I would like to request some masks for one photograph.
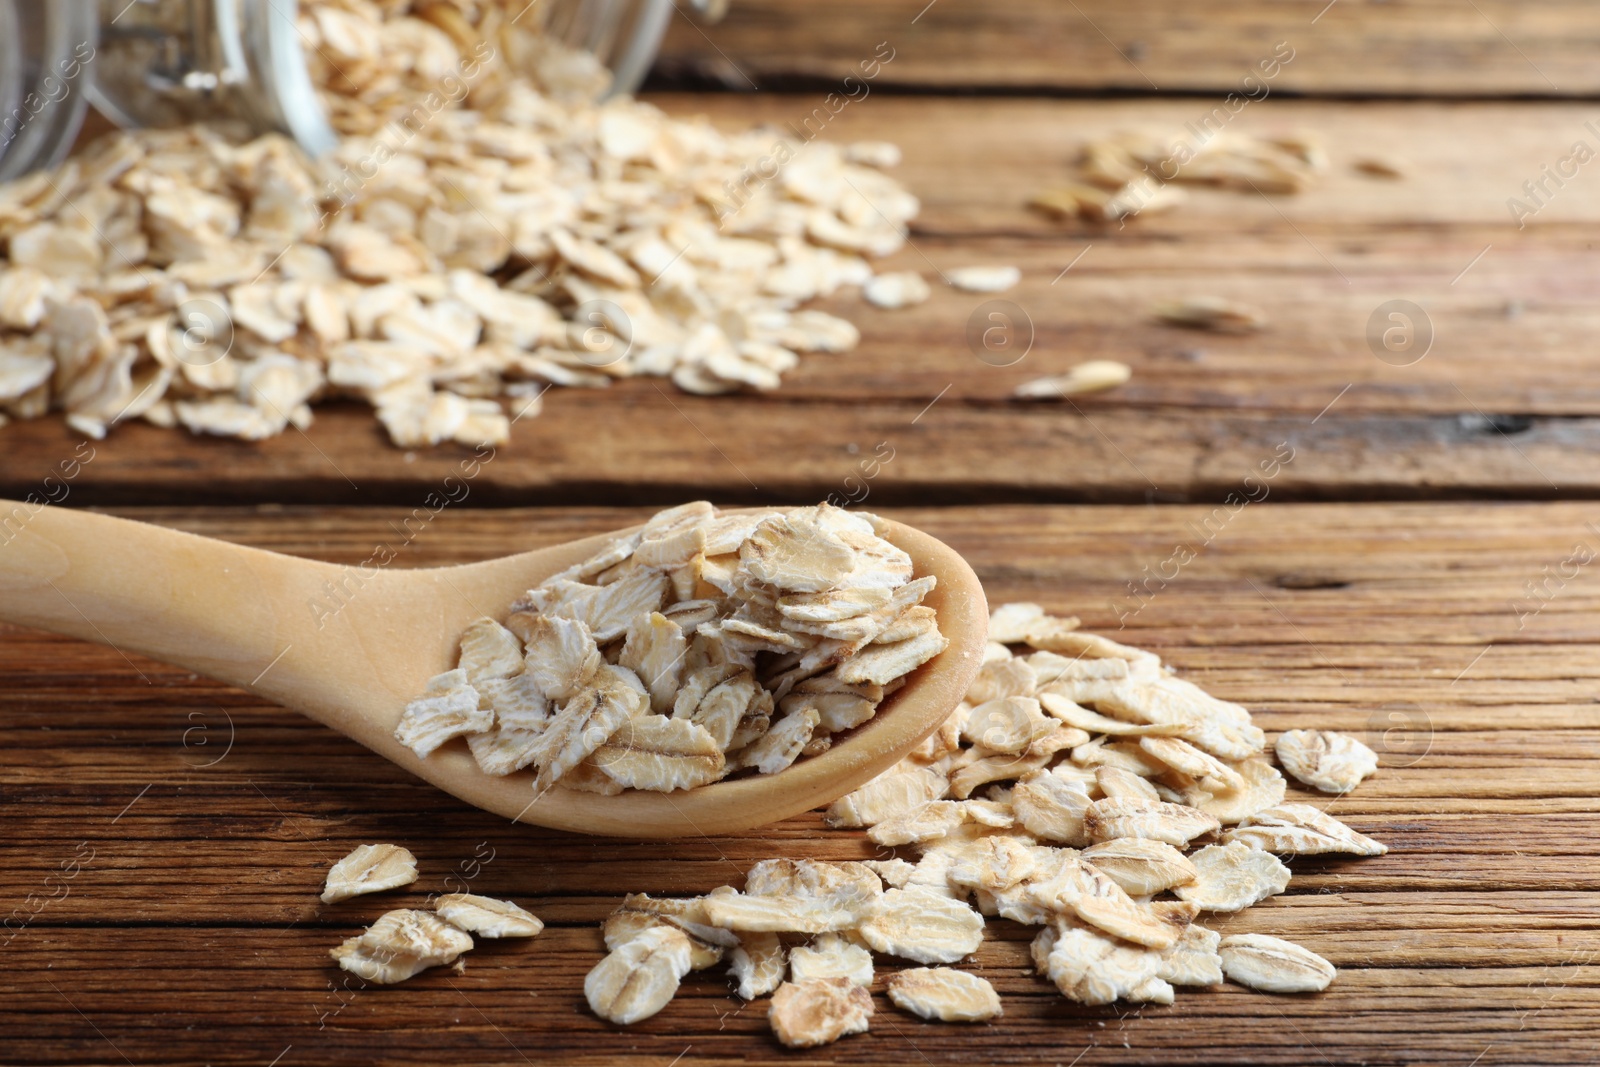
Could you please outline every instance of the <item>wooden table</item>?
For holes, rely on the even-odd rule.
[[[598,923],[627,891],[696,894],[732,882],[760,857],[864,858],[870,846],[807,815],[747,837],[656,844],[584,839],[512,826],[454,802],[325,730],[208,680],[103,648],[11,628],[0,642],[0,913],[10,912],[0,969],[0,1061],[58,1063],[1041,1063],[1504,1064],[1592,1062],[1599,1015],[1600,591],[1589,556],[1599,555],[1600,386],[1585,365],[1593,348],[1600,177],[1583,170],[1520,230],[1505,201],[1593,133],[1595,77],[1596,9],[1569,2],[1382,5],[1315,3],[1016,3],[997,15],[969,2],[812,4],[765,0],[711,29],[673,28],[662,70],[704,91],[748,80],[789,94],[658,93],[662,106],[734,126],[801,116],[880,39],[898,50],[872,95],[841,113],[830,136],[897,139],[925,211],[898,265],[925,271],[995,261],[1024,267],[1013,301],[1033,324],[1034,347],[1010,368],[980,362],[965,342],[966,322],[986,299],[942,289],[916,311],[884,312],[837,300],[866,336],[854,355],[810,358],[777,394],[702,401],[641,380],[601,393],[564,391],[401,551],[403,566],[477,559],[606,529],[681,499],[806,502],[836,491],[881,441],[895,450],[863,503],[941,536],[971,558],[994,600],[1033,598],[1162,655],[1207,689],[1250,706],[1268,732],[1310,725],[1356,732],[1383,753],[1382,770],[1332,810],[1392,847],[1378,860],[1299,862],[1292,891],[1216,927],[1282,933],[1326,955],[1342,973],[1325,995],[1276,998],[1231,986],[1181,993],[1174,1007],[1089,1009],[1066,1002],[1030,971],[1024,928],[996,921],[974,965],[1005,997],[1005,1019],[976,1029],[922,1023],[879,1001],[872,1032],[808,1054],[774,1045],[760,1004],[743,1009],[715,971],[693,977],[661,1015],[625,1031],[599,1022],[584,1007],[580,982],[600,954]],[[71,480],[67,502],[283,551],[358,564],[458,468],[462,453],[390,451],[367,412],[322,411],[313,430],[259,445],[197,440],[139,425],[117,430]],[[1279,94],[1244,110],[1238,128],[1319,130],[1333,162],[1325,181],[1296,198],[1200,193],[1184,210],[1111,229],[1049,223],[1024,209],[1026,196],[1066,176],[1075,146],[1100,131],[1181,124],[1210,109],[1255,57],[1286,38],[1298,49]],[[397,988],[347,991],[326,950],[386,909],[440,889],[450,875],[528,905],[549,924],[534,943],[483,944],[460,975],[437,971]],[[414,891],[323,907],[315,897],[329,862],[370,840],[406,844],[423,867]],[[1268,311],[1270,328],[1246,339],[1195,335],[1149,324],[1152,302],[1207,293],[1247,299]],[[1094,355],[1127,360],[1136,376],[1124,390],[1071,404],[1019,406],[1005,399],[1018,382]],[[0,430],[0,495],[34,491],[81,442],[56,421]],[[1437,334],[1427,358],[1404,368],[1378,360],[1365,339],[1373,309],[1391,299],[1422,306]],[[1217,533],[1179,577],[1135,613],[1125,588],[1210,516]],[[1263,500],[1215,517],[1247,473],[1284,443],[1294,452]],[[1363,179],[1349,163],[1371,153],[1403,159],[1404,181]],[[1150,92],[1145,75],[1173,95],[1079,99],[1105,87]]]

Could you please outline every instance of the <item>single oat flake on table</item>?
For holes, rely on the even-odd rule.
[[[559,786],[608,795],[631,789],[666,791],[690,789],[742,773],[772,774],[821,751],[870,719],[910,673],[947,647],[933,610],[920,603],[936,584],[933,577],[914,578],[911,557],[878,535],[874,517],[825,505],[722,513],[701,501],[660,512],[634,534],[610,542],[594,556],[527,591],[504,620],[481,618],[461,636],[459,666],[435,678],[406,709],[395,736],[422,757],[462,737],[485,773],[503,775],[532,767],[536,790]]]
[[[354,897],[409,885],[415,882],[418,876],[415,856],[408,850],[394,844],[361,845],[330,868],[321,898],[324,903],[334,903]]]
[[[1065,373],[1030,380],[1018,386],[1013,395],[1019,399],[1038,400],[1055,399],[1110,390],[1126,383],[1132,379],[1132,369],[1124,363],[1110,360],[1093,360],[1076,365]]]
[[[343,141],[323,159],[310,160],[282,135],[242,140],[233,129],[200,125],[109,133],[58,167],[0,186],[0,423],[61,411],[73,429],[96,438],[129,419],[252,441],[311,426],[314,405],[347,398],[369,403],[395,445],[410,448],[452,441],[471,447],[506,443],[514,420],[535,416],[551,386],[602,388],[630,376],[668,377],[679,389],[703,395],[776,389],[804,353],[848,352],[860,339],[852,323],[801,304],[873,281],[872,258],[900,249],[919,201],[881,170],[898,156],[889,146],[804,143],[759,130],[723,134],[704,119],[679,119],[629,97],[602,98],[611,78],[595,58],[544,38],[523,0],[465,3],[302,0],[295,29],[321,100]],[[783,164],[772,182],[747,181],[775,156]]]
[[[982,265],[950,269],[943,274],[948,284],[961,291],[976,293],[997,293],[1006,291],[1016,286],[1021,280],[1021,269],[1008,265]]]
[[[1004,1013],[998,994],[987,980],[969,973],[945,967],[905,969],[892,975],[887,982],[888,995],[897,1006],[924,1019],[951,1022],[982,1022],[998,1018]]]
[[[442,895],[435,903],[435,911],[449,923],[467,932],[489,938],[527,938],[537,936],[544,928],[541,920],[513,902],[471,894],[458,893]]]
[[[362,934],[347,940],[330,953],[340,967],[365,979],[381,984],[393,984],[404,980],[430,967],[451,963],[474,946],[470,935],[433,913],[412,909],[400,909],[386,913]]]
[[[847,978],[812,978],[783,984],[774,992],[768,1020],[774,1035],[785,1045],[792,1048],[807,1048],[830,1043],[844,1036],[867,1032],[873,1012],[871,996],[865,988]]]
[[[1327,792],[1344,793],[1354,789],[1362,780],[1376,771],[1378,766],[1377,754],[1361,741],[1349,735],[1330,731],[1308,730],[1289,730],[1276,741],[1276,753],[1281,764],[1292,776],[1308,785]]]
[[[1260,330],[1266,323],[1265,314],[1257,308],[1216,297],[1199,297],[1157,305],[1154,313],[1155,319],[1165,324],[1199,330],[1226,333],[1250,333]]]

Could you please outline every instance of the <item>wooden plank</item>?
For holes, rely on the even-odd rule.
[[[1026,279],[1006,300],[1014,323],[1031,323],[1032,349],[1010,367],[979,359],[967,337],[972,322],[987,328],[990,298],[938,287],[927,305],[894,313],[867,307],[851,292],[823,305],[860,323],[864,343],[847,358],[811,357],[770,396],[694,399],[652,379],[603,393],[559,389],[472,484],[474,504],[668,502],[700,487],[731,500],[813,499],[840,491],[881,441],[896,452],[871,489],[887,502],[1221,500],[1285,440],[1297,451],[1271,489],[1283,499],[1594,495],[1600,491],[1600,384],[1588,370],[1590,340],[1600,328],[1592,298],[1600,201],[1577,185],[1557,194],[1525,231],[1512,226],[1504,201],[1584,133],[1585,109],[1569,104],[1337,104],[1266,100],[1236,119],[1243,130],[1310,128],[1326,135],[1334,168],[1323,183],[1298,197],[1260,197],[1201,190],[1184,209],[1114,229],[1057,225],[1025,209],[1028,195],[1060,179],[1084,138],[1131,127],[1181,128],[1204,112],[1200,101],[1000,101],[874,97],[843,113],[829,136],[897,139],[907,147],[902,176],[927,204],[910,246],[888,264],[927,272],[984,261],[1019,264]],[[418,503],[458,467],[465,453],[447,447],[398,463],[369,414],[327,410],[312,431],[256,446],[128,427],[103,444],[70,487],[83,503],[145,503],[182,500]],[[57,420],[1,429],[0,494],[35,493],[79,443]],[[1270,327],[1248,338],[1204,335],[1153,324],[1149,309],[1160,300],[1203,294],[1245,299],[1264,308]],[[1008,401],[1018,383],[1095,357],[1123,359],[1136,369],[1126,388],[1068,406]],[[1380,305],[1401,298],[1425,307],[1436,344],[1417,364],[1398,367],[1375,356],[1366,334]],[[733,97],[663,96],[673,112],[706,111],[729,128],[802,115],[812,97]],[[1350,160],[1373,149],[1403,155],[1414,174],[1403,182],[1377,182],[1352,174]]]
[[[1600,13],[1579,0],[1486,0],[1468,5],[1422,0],[1380,4],[1202,0],[1185,4],[1168,0],[1088,0],[1067,4],[1036,0],[994,5],[972,0],[821,0],[751,0],[734,4],[721,24],[699,27],[686,16],[673,21],[657,64],[656,78],[748,90],[804,82],[836,83],[855,77],[842,91],[857,92],[863,73],[876,75],[868,85],[1038,91],[1228,92],[1275,56],[1293,56],[1268,85],[1277,91],[1316,94],[1452,96],[1589,94],[1600,85],[1590,59],[1600,37]]]
[[[6,427],[0,496],[17,499],[48,492],[84,504],[275,501],[398,504],[417,509],[424,524],[450,500],[477,505],[675,502],[695,493],[750,503],[862,498],[863,487],[876,505],[944,502],[1207,501],[1268,497],[1283,500],[1600,496],[1600,419],[1539,417],[1497,422],[1476,416],[1287,415],[1126,409],[1113,400],[1089,398],[1072,405],[1014,405],[952,399],[856,403],[672,396],[640,381],[603,393],[569,391],[549,398],[546,414],[516,426],[511,444],[474,468],[472,452],[454,447],[397,455],[366,408],[325,408],[310,431],[258,444],[202,439],[134,424],[79,453],[81,440],[55,420]],[[1266,482],[1260,472],[1286,443],[1294,458]],[[64,484],[58,467],[75,455],[94,457]],[[862,462],[893,454],[872,480],[862,478]]]
[[[975,1036],[992,1062],[1237,1063],[1582,1063],[1591,1059],[1600,939],[1593,841],[1600,830],[1599,596],[1586,569],[1549,587],[1541,611],[1516,611],[1526,586],[1587,542],[1590,505],[1271,505],[1244,509],[1133,615],[1119,602],[1127,583],[1191,538],[1208,509],[1173,507],[911,509],[893,514],[943,538],[971,559],[994,600],[1029,597],[1161,654],[1189,679],[1251,707],[1269,732],[1310,724],[1354,731],[1381,749],[1383,769],[1332,810],[1393,847],[1373,860],[1300,859],[1293,891],[1216,927],[1281,933],[1329,956],[1342,975],[1324,996],[1272,998],[1231,987],[1182,993],[1172,1008],[1088,1009],[1066,1003],[1029,970],[1026,928],[995,922],[972,965],[1001,989],[1007,1016],[981,1032],[917,1022],[880,1000],[872,1033],[814,1053],[782,1053],[766,1034],[763,1006],[740,1007],[716,971],[694,976],[662,1015],[625,1031],[596,1022],[581,1002],[581,979],[600,954],[597,923],[627,890],[694,894],[738,879],[755,859],[779,855],[841,859],[875,854],[860,834],[826,830],[814,812],[750,835],[669,843],[595,840],[512,826],[431,791],[341,737],[205,679],[103,649],[15,628],[0,630],[0,745],[9,753],[0,784],[9,833],[0,845],[0,903],[16,908],[68,857],[94,849],[78,876],[2,949],[0,1018],[9,1060],[70,1063],[311,1062],[640,1064],[764,1062],[972,1062]],[[442,889],[477,854],[474,889],[527,902],[550,926],[534,943],[482,945],[461,975],[435,972],[389,991],[345,990],[325,950],[385,909]],[[356,564],[407,515],[396,509],[143,509],[127,514],[264,547]],[[466,561],[618,527],[639,517],[628,509],[457,509],[443,515],[403,553],[403,566]],[[412,890],[325,908],[314,897],[327,865],[355,842],[401,842],[418,854],[424,877]]]

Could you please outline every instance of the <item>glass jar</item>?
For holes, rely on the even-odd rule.
[[[294,0],[0,0],[0,106],[6,119],[0,139],[0,181],[61,161],[71,147],[90,104],[121,126],[168,126],[193,121],[233,120],[256,132],[279,131],[292,137],[307,151],[320,156],[338,141],[309,73]],[[560,44],[592,53],[611,72],[610,93],[634,91],[646,76],[674,7],[673,0],[533,0],[515,19],[531,22]],[[716,0],[693,0],[698,10],[714,7]]]
[[[70,149],[84,118],[98,38],[98,15],[91,0],[50,0],[44,3],[27,0],[0,0],[0,180],[8,180],[39,167],[59,161]]]

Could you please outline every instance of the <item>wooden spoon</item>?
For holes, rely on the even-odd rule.
[[[455,666],[458,638],[469,622],[486,615],[503,619],[510,604],[533,584],[589,556],[622,531],[471,565],[422,569],[342,566],[296,558],[104,515],[0,501],[0,616],[2,620],[89,640],[203,673],[305,714],[470,804],[522,822],[577,832],[643,838],[725,834],[761,826],[830,802],[887,769],[941,723],[961,700],[982,659],[988,612],[980,582],[960,555],[931,536],[893,521],[878,519],[879,533],[911,555],[917,576],[936,575],[939,583],[924,602],[934,608],[950,646],[884,702],[876,716],[827,751],[773,775],[740,778],[676,793],[629,791],[613,797],[556,788],[536,797],[530,773],[487,776],[459,741],[420,759],[392,736],[406,704],[422,692],[429,677]],[[418,811],[431,801],[419,792]]]

